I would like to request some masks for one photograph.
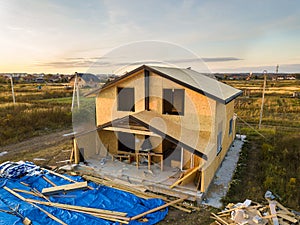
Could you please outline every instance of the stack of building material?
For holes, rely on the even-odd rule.
[[[226,209],[216,214],[212,213],[212,218],[215,219],[215,224],[229,225],[230,224],[243,225],[241,224],[258,225],[256,224],[263,225],[269,224],[272,225],[278,225],[299,224],[300,218],[300,213],[288,209],[278,202],[274,200],[267,199],[269,203],[265,205],[257,203],[253,203],[251,200],[247,200],[243,203],[231,204],[227,205]]]
[[[26,162],[20,162],[18,163],[6,163],[0,165],[0,206],[0,224],[47,224],[51,225],[58,224],[106,224],[104,225],[115,224],[150,225],[155,224],[164,218],[168,212],[168,206],[181,202],[185,199],[177,199],[173,201],[165,203],[162,199],[156,198],[140,198],[133,194],[106,186],[84,181],[82,177],[62,175],[52,171],[37,167],[33,164]]]

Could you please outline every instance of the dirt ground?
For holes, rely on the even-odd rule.
[[[53,167],[60,166],[66,164],[64,161],[69,159],[72,147],[72,141],[70,136],[66,137],[62,135],[70,133],[73,131],[70,129],[66,130],[63,130],[40,136],[34,137],[25,141],[1,147],[0,148],[0,152],[2,155],[0,158],[0,163],[7,161],[20,161],[20,160],[33,162],[37,165],[44,166],[49,166]],[[3,153],[8,152],[5,154]]]
[[[173,208],[169,208],[169,210],[168,214],[164,220],[158,223],[158,225],[184,225],[182,224],[191,225],[206,225],[211,224],[215,221],[209,217],[211,212],[216,212],[216,210],[210,207],[203,206],[200,211],[195,211],[191,213],[182,212],[182,211]]]
[[[65,137],[62,135],[72,132],[72,129],[54,132],[50,134],[35,137],[30,139],[19,143],[8,145],[9,146],[0,147],[0,153],[8,152],[0,157],[0,163],[7,161],[17,161],[21,160],[34,162],[37,166],[38,165],[45,167],[49,167],[55,168],[67,164],[66,160],[70,158],[72,143],[71,137]],[[210,224],[214,221],[210,217],[210,212],[215,209],[205,206],[201,206],[201,211],[195,211],[191,213],[187,213],[171,207],[169,208],[169,212],[166,218],[162,221],[157,224],[162,225],[166,225],[170,224],[175,225],[180,225],[184,224],[191,225],[205,225]]]

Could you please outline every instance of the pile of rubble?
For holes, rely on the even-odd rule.
[[[241,225],[245,224],[254,225],[264,225],[268,224],[273,225],[279,225],[300,224],[300,213],[296,211],[288,209],[277,201],[275,199],[271,192],[267,190],[265,197],[269,204],[260,204],[247,199],[243,203],[239,203],[235,204],[231,203],[226,206],[226,209],[216,214],[212,213],[211,217],[215,220],[214,224],[223,225],[234,225],[232,224]]]

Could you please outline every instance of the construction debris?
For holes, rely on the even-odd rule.
[[[231,203],[227,205],[226,209],[216,214],[212,213],[211,218],[215,219],[215,224],[232,225],[241,225],[245,224],[254,225],[260,224],[261,225],[277,225],[300,224],[300,214],[297,212],[289,209],[285,207],[281,204],[275,200],[275,198],[269,190],[265,195],[268,204],[262,205],[264,204],[255,203],[248,199],[244,202],[235,204]]]
[[[84,182],[78,182],[70,184],[63,185],[46,188],[43,188],[42,190],[42,194],[48,195],[53,194],[57,194],[57,193],[70,191],[82,189],[87,188],[87,183],[86,181]]]
[[[100,184],[84,180],[78,176],[71,177],[67,175],[63,175],[49,170],[37,167],[33,163],[24,162],[0,164],[0,224],[18,224],[22,223],[27,225],[31,224],[76,224],[80,223],[89,224],[136,224],[150,225],[155,224],[163,219],[167,215],[168,211],[167,207],[171,205],[189,212],[192,210],[179,205],[184,199],[162,200],[163,197],[154,194],[144,193],[145,189],[136,187],[132,189],[121,182],[117,185],[114,185],[113,181],[96,182]],[[129,192],[134,193],[144,197],[139,197]],[[20,204],[20,211],[15,207]],[[116,186],[119,190],[111,187]],[[90,177],[90,180],[97,178]],[[12,206],[16,208],[7,207]]]

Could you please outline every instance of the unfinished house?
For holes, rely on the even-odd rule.
[[[227,151],[235,138],[234,100],[240,95],[241,91],[191,69],[185,69],[144,65],[103,86],[96,99],[96,116],[97,130],[102,146],[113,161],[121,161],[126,164],[133,165],[134,170],[131,175],[137,175],[141,171],[143,177],[149,170],[153,180],[173,190],[177,188],[181,192],[180,188],[185,187],[198,193],[204,193],[208,188]],[[85,158],[95,159],[100,152],[96,149],[97,153],[85,152]],[[110,167],[110,174],[117,174],[117,167]],[[161,174],[165,174],[164,179],[160,179]],[[156,172],[158,168],[160,175]]]

